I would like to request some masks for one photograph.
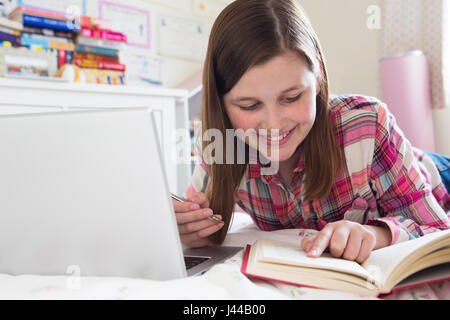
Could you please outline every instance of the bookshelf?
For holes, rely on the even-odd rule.
[[[118,86],[74,83],[58,81],[30,80],[0,77],[0,115],[24,113],[57,112],[68,112],[78,110],[87,110],[111,108],[142,107],[149,107],[157,113],[159,135],[170,191],[182,195],[188,186],[191,174],[191,164],[187,161],[180,161],[180,158],[190,159],[190,144],[188,140],[175,140],[174,134],[178,129],[189,130],[189,125],[188,90],[167,88],[132,86]]]

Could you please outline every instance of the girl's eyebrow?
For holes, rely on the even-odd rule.
[[[296,85],[294,86],[293,86],[280,92],[280,95],[291,91],[299,89],[303,89],[305,87],[302,85]],[[257,98],[253,97],[242,97],[234,99],[233,98],[232,102],[235,103],[247,100],[258,100]]]

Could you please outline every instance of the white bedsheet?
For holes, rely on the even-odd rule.
[[[241,251],[223,263],[215,266],[201,276],[168,281],[157,281],[137,279],[104,277],[66,276],[45,276],[29,275],[13,276],[5,274],[0,274],[0,299],[206,299],[233,299],[240,300],[267,299],[271,300],[282,299],[371,299],[371,298],[340,292],[300,287],[257,279],[249,279],[240,272],[243,254]],[[268,232],[260,231],[245,213],[237,212],[224,245],[233,245],[244,246],[248,243],[252,243],[263,234],[267,236]],[[450,299],[450,281],[411,289],[393,295],[389,299]],[[299,235],[299,229],[272,231],[269,236],[275,239],[291,238]]]

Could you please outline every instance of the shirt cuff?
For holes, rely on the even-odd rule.
[[[391,218],[385,217],[383,218],[378,218],[371,220],[367,221],[366,225],[370,225],[384,227],[389,229],[391,234],[391,241],[390,245],[391,245],[405,241],[409,239],[409,235],[400,225],[398,221],[394,218]]]

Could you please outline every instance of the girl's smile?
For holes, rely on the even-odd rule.
[[[276,145],[281,146],[288,142],[294,133],[294,131],[298,128],[297,124],[295,127],[287,131],[281,131],[277,134],[273,135],[272,136],[269,132],[265,135],[259,134],[260,140],[261,143],[269,145]],[[273,129],[272,131],[272,135],[273,134]],[[280,130],[275,130],[278,131]]]

